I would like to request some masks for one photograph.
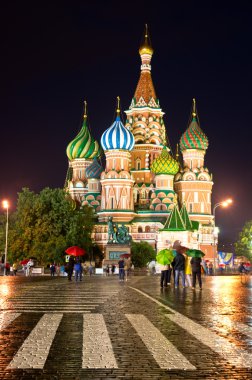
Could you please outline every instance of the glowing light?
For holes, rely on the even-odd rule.
[[[2,203],[2,205],[4,209],[8,209],[9,207],[9,201],[7,200],[3,200]]]
[[[9,293],[9,288],[7,284],[3,284],[2,286],[1,284],[0,291],[0,295],[3,296],[7,296]]]

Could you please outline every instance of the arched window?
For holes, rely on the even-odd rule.
[[[136,170],[140,170],[141,168],[141,161],[142,160],[138,159],[136,161]]]
[[[138,232],[141,233],[143,232],[142,227],[140,225],[138,228]]]
[[[146,226],[145,228],[145,232],[150,232],[150,226]]]

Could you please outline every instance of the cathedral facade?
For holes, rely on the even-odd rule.
[[[93,138],[88,127],[86,107],[85,107],[83,124],[79,133],[67,146],[67,155],[69,162],[66,184],[66,188],[74,201],[80,206],[88,205],[93,208],[96,220],[92,238],[104,253],[108,240],[108,218],[112,217],[114,222],[126,224],[134,242],[146,241],[158,251],[172,244],[178,239],[182,245],[204,251],[207,259],[214,260],[214,222],[212,212],[211,199],[213,182],[212,175],[205,166],[204,161],[206,151],[208,147],[208,139],[199,124],[195,100],[193,98],[191,121],[180,139],[177,149],[176,157],[172,156],[167,137],[163,117],[164,113],[161,108],[154,87],[151,74],[151,61],[153,50],[146,27],[144,40],[139,50],[141,61],[140,77],[129,109],[125,111],[127,118],[125,125],[121,120],[120,100],[118,98],[116,119],[110,127],[102,133],[100,143]],[[105,157],[105,169],[100,162],[104,151]]]

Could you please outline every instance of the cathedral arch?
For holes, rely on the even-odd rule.
[[[166,211],[167,210],[167,206],[163,204],[160,204],[156,206],[155,210],[158,211]]]
[[[167,195],[163,192],[159,192],[157,195],[158,198],[165,198],[166,196]]]
[[[84,183],[82,181],[79,181],[75,182],[75,187],[78,188],[83,188],[84,187]]]
[[[186,172],[183,176],[183,180],[188,181],[192,181],[196,180],[196,176],[195,173],[191,172]]]

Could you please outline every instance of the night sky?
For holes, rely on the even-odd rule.
[[[251,204],[252,184],[251,165],[252,79],[251,75],[252,67],[251,42],[252,38],[251,7],[248,2],[204,1],[128,1],[90,1],[5,1],[1,6],[1,46],[1,83],[0,87],[1,165],[0,199],[7,197],[12,201],[11,210],[15,210],[17,194],[24,186],[38,192],[45,187],[63,187],[68,165],[65,149],[68,143],[75,137],[81,126],[84,99],[88,101],[88,113],[91,132],[96,139],[100,140],[102,132],[110,126],[115,116],[116,96],[120,96],[123,110],[128,109],[136,87],[140,72],[140,58],[138,51],[143,36],[144,24],[148,22],[154,53],[152,60],[152,76],[157,95],[165,115],[164,119],[172,150],[187,127],[191,109],[192,97],[196,98],[201,127],[209,139],[209,146],[205,158],[205,164],[214,177],[212,204],[229,197],[233,197],[234,203],[229,209],[216,208],[216,224],[221,228],[220,241],[226,244],[225,251],[235,241],[245,222],[252,219]]]

